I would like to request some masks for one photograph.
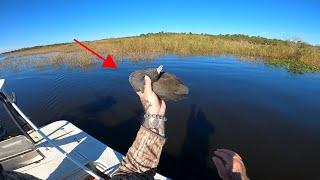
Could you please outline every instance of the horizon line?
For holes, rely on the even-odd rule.
[[[272,38],[261,35],[253,35],[238,33],[231,33],[233,34],[227,33],[211,34],[207,33],[203,33],[185,32],[172,32],[158,31],[160,32],[156,32],[142,33],[134,35],[114,36],[107,37],[100,39],[96,39],[84,40],[81,41],[85,42],[89,42],[103,40],[114,39],[119,38],[138,37],[142,35],[152,34],[163,33],[167,33],[186,34],[191,34],[189,33],[196,35],[210,35],[215,36],[224,35],[222,36],[229,35],[243,35],[251,37],[256,37],[265,38],[271,40],[277,40],[295,42],[300,42],[305,43],[312,46],[320,46],[320,44],[315,44],[303,41],[305,40],[297,40],[299,41],[290,39]],[[68,44],[72,44],[74,39],[73,37],[70,41],[64,42],[53,42],[49,44],[37,44],[29,46],[22,47],[9,49],[7,50],[1,51],[1,48],[0,51],[0,55],[3,55],[9,53],[13,53],[14,51],[18,51],[24,49],[33,48],[37,47],[55,45]]]

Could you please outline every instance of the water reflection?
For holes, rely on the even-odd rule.
[[[117,103],[117,101],[115,97],[111,96],[101,97],[98,101],[91,102],[85,105],[80,106],[71,111],[70,111],[66,114],[60,117],[63,119],[66,119],[70,121],[79,121],[79,122],[87,120],[89,120],[87,121],[99,119],[100,112],[101,113],[103,113],[108,111],[111,107]]]
[[[179,166],[184,168],[180,170],[188,172],[188,178],[193,179],[215,179],[217,176],[208,164],[208,160],[209,154],[210,149],[208,149],[209,145],[209,137],[213,135],[215,131],[215,127],[207,118],[205,114],[201,108],[197,105],[193,104],[191,107],[191,111],[189,117],[187,121],[187,135],[183,146],[182,153],[180,157]],[[183,179],[186,176],[182,175],[179,178]],[[202,173],[202,171],[206,171],[210,173]],[[184,165],[188,164],[189,166]],[[202,161],[198,160],[202,159]]]

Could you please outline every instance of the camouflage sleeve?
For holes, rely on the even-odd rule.
[[[165,143],[166,139],[158,134],[148,129],[143,126],[141,126],[138,132],[135,140],[132,145],[129,149],[126,155],[117,171],[113,174],[113,179],[120,179],[124,178],[124,179],[128,178],[137,179],[152,179],[156,172],[156,168],[157,168],[162,150],[162,148]]]

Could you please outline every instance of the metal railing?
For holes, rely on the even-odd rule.
[[[35,131],[40,135],[49,143],[59,151],[64,157],[68,159],[90,175],[97,179],[105,179],[98,175],[90,169],[84,165],[83,165],[73,158],[66,152],[60,147],[57,145],[30,120],[18,107],[15,103],[10,101],[10,100],[2,90],[3,81],[0,88],[0,100],[4,106],[6,110],[10,116],[12,120],[17,126],[21,132],[33,142],[35,142],[32,138],[27,132],[24,128],[24,127],[28,126],[30,129]],[[25,122],[22,126],[20,122]]]

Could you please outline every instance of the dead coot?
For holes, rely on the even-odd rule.
[[[162,65],[157,68],[153,68],[144,70],[138,70],[133,72],[129,77],[129,82],[136,92],[139,91],[143,92],[144,90],[144,77],[145,75],[149,76],[152,82],[152,88],[155,93],[162,99],[166,101],[177,101],[183,99],[189,92],[189,90],[187,86],[183,84],[183,82],[174,75],[167,72],[163,72],[163,67]]]

